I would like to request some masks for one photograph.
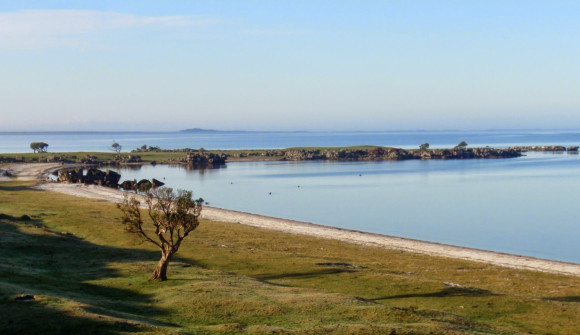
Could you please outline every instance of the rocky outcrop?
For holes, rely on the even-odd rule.
[[[143,179],[138,182],[137,183],[137,190],[143,192],[149,191],[152,187],[152,182],[146,179]]]
[[[509,158],[517,157],[521,156],[521,152],[517,150],[513,149],[477,148],[464,149],[436,149],[419,151],[420,159],[486,159]]]
[[[18,163],[26,161],[24,157],[8,157],[0,156],[0,163]]]
[[[102,163],[101,160],[100,162],[96,156],[88,155],[85,157],[80,159],[80,163],[85,164],[98,164]]]
[[[83,183],[89,185],[97,185],[116,188],[119,186],[119,182],[121,175],[113,171],[109,170],[105,172],[97,169],[91,168],[87,169],[85,174],[85,168],[79,168],[75,169],[63,169],[58,171],[58,181],[62,183]]]
[[[285,150],[258,150],[254,151],[246,150],[242,152],[227,153],[227,156],[237,159],[241,159],[262,158],[273,158],[277,159],[282,158],[285,154]]]
[[[78,168],[80,169],[62,169],[58,171],[58,182],[63,183],[77,183],[82,182],[82,180],[84,173],[84,169],[82,168]]]
[[[63,183],[81,183],[89,185],[96,185],[114,188],[121,188],[128,191],[139,191],[143,192],[165,185],[164,183],[156,179],[149,180],[143,179],[139,181],[135,180],[126,180],[119,184],[121,175],[114,171],[109,170],[103,171],[93,168],[86,169],[81,167],[82,168],[63,169],[59,170],[57,181]]]
[[[139,163],[143,162],[141,156],[137,155],[122,155],[121,154],[113,156],[113,160],[118,163],[125,163],[123,164],[130,163]]]
[[[152,186],[153,188],[157,188],[165,185],[165,183],[158,180],[154,178],[151,181]]]
[[[226,162],[227,156],[223,154],[218,154],[203,152],[205,153],[196,152],[198,153],[189,153],[183,158],[179,160],[180,163],[184,163],[195,167],[204,168],[208,168],[215,167],[220,165],[224,165]]]
[[[282,160],[290,160],[294,161],[307,160],[341,160],[348,161],[391,160],[426,159],[474,159],[509,158],[521,156],[521,151],[510,149],[476,148],[462,149],[444,149],[422,150],[408,150],[397,148],[386,148],[378,147],[368,150],[290,150],[285,152]]]
[[[146,179],[143,179],[139,181],[135,180],[127,180],[122,182],[119,187],[127,191],[139,191],[144,192],[149,190],[152,188],[158,188],[166,184],[154,178],[150,181]]]
[[[125,180],[127,181],[123,181],[119,186],[121,188],[127,191],[132,190],[137,190],[137,181],[135,180]]]
[[[543,152],[554,151],[559,152],[568,150],[563,146],[558,146],[552,145],[550,146],[518,146],[509,148],[509,149],[518,150],[521,152]]]
[[[65,164],[74,163],[74,161],[69,158],[62,155],[47,155],[49,156],[45,156],[35,157],[31,158],[31,161],[41,163],[60,163]]]
[[[570,147],[566,148],[567,151],[572,152],[578,152],[578,151],[580,147],[578,146],[568,146]]]

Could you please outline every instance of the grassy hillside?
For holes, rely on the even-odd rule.
[[[115,204],[32,190],[32,183],[0,183],[0,314],[0,333],[45,334],[49,333],[92,334],[142,333],[188,334],[209,333],[294,333],[459,334],[463,333],[490,334],[531,333],[576,334],[580,326],[580,278],[504,268],[469,262],[354,245],[334,241],[268,231],[235,224],[203,221],[170,265],[168,282],[150,282],[148,278],[161,254],[147,244],[138,244],[133,236],[123,232]]]

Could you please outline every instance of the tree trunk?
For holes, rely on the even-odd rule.
[[[151,280],[156,280],[158,279],[162,281],[166,281],[167,279],[167,271],[169,263],[171,259],[171,254],[167,253],[164,252],[153,273]]]

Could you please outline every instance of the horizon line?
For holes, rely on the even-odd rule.
[[[467,129],[403,129],[397,130],[393,129],[371,130],[355,130],[357,129],[347,130],[343,129],[339,130],[242,130],[238,129],[232,130],[204,129],[205,128],[192,128],[194,129],[171,130],[164,131],[146,130],[21,130],[11,131],[0,130],[0,134],[39,133],[197,133],[209,133],[213,132],[218,133],[303,133],[344,133],[348,132],[361,133],[390,132],[468,132],[491,131],[580,131],[580,128],[507,128]]]

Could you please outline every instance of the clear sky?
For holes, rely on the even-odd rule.
[[[508,0],[412,1],[321,1],[249,1],[140,0],[57,1],[0,0],[0,131],[75,130],[176,130],[190,128],[261,130],[360,130],[538,128],[580,128],[580,1],[512,1]]]

